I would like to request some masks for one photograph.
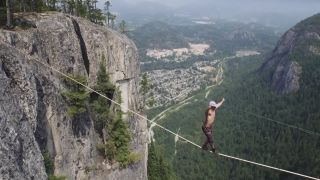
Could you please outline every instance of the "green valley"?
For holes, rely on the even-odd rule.
[[[291,36],[292,40],[290,45],[284,44],[283,37],[271,55],[259,55],[232,59],[223,64],[223,81],[220,86],[216,86],[209,95],[204,89],[199,91],[180,108],[173,107],[174,110],[168,111],[155,121],[174,132],[201,145],[204,141],[204,136],[201,130],[201,126],[205,117],[204,113],[210,99],[218,101],[223,97],[227,98],[225,104],[218,110],[214,130],[214,138],[219,152],[304,174],[319,178],[320,170],[319,164],[320,160],[320,136],[319,132],[320,122],[320,98],[319,91],[320,87],[319,56],[316,52],[319,48],[319,40],[313,37],[318,33],[319,14],[299,24],[293,31],[299,35]],[[178,179],[291,179],[302,179],[301,177],[290,175],[286,173],[280,173],[272,170],[238,162],[205,152],[182,140],[175,141],[175,137],[158,128],[153,128],[155,143],[161,151],[166,160],[170,162]],[[280,93],[271,86],[273,78],[272,73],[278,72],[276,65],[265,66],[270,61],[275,61],[277,49],[284,46],[293,47],[290,51],[281,54],[281,58],[289,62],[297,61],[302,68],[302,74],[300,78],[300,88],[296,91],[285,93]],[[151,110],[149,118],[153,118],[155,110]],[[314,34],[308,38],[301,38],[306,34]],[[279,66],[286,63],[282,60]],[[285,76],[283,81],[289,81]]]

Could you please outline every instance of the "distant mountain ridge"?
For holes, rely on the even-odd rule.
[[[188,43],[205,43],[210,45],[215,50],[223,52],[232,53],[237,50],[242,49],[252,49],[264,51],[266,49],[272,48],[278,38],[273,29],[257,24],[246,24],[224,21],[217,21],[216,24],[204,25],[195,24],[185,25],[175,25],[159,21],[148,23],[134,30],[130,35],[139,49],[171,49],[188,47]]]
[[[176,27],[160,21],[155,21],[157,22],[148,23],[145,25],[136,29],[134,32],[133,39],[134,37],[135,42],[139,48],[143,48],[164,49],[169,49],[185,47],[189,44],[187,42],[185,39]]]
[[[299,91],[301,85],[310,85],[309,79],[310,80],[318,77],[315,72],[316,72],[317,66],[319,70],[320,46],[320,13],[313,16],[304,20],[286,32],[279,41],[277,45],[271,54],[261,68],[259,71],[266,75],[268,81],[271,85],[273,89],[279,93],[288,93],[295,92]]]

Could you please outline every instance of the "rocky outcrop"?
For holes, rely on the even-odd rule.
[[[312,56],[317,55],[319,47],[320,37],[320,13],[301,22],[294,27],[287,31],[282,37],[273,51],[269,57],[260,69],[261,73],[266,75],[273,89],[279,93],[292,93],[296,92],[300,89],[301,83],[301,76],[304,71],[303,64],[307,64],[308,59]]]
[[[9,46],[1,44],[0,47],[1,54],[0,55],[1,62],[0,75],[0,90],[1,94],[0,99],[0,157],[0,179],[26,179],[46,179],[47,177],[45,170],[42,156],[38,145],[34,137],[35,123],[35,118],[32,122],[30,118],[33,108],[25,109],[27,104],[26,100],[27,90],[31,93],[35,93],[35,89],[28,88],[29,87],[29,81],[27,81],[29,69],[22,67],[22,63],[17,59],[23,59],[24,57],[15,51],[8,51],[10,50]],[[25,77],[20,76],[25,73]],[[11,61],[11,64],[6,62]],[[23,102],[26,104],[20,104]]]
[[[297,62],[293,61],[289,61],[283,64],[279,64],[276,68],[272,77],[272,82],[271,86],[278,92],[285,93],[295,92],[299,90],[300,86],[299,82],[300,76],[302,72],[302,68]]]
[[[136,48],[133,42],[121,34],[76,17],[71,17],[58,13],[30,14],[23,18],[34,23],[36,28],[20,31],[10,31],[0,30],[0,90],[1,94],[0,113],[0,179],[47,179],[41,151],[47,150],[54,160],[55,174],[65,176],[69,179],[146,179],[147,137],[147,131],[146,122],[133,115],[128,113],[126,117],[132,134],[131,149],[141,155],[140,161],[123,169],[116,165],[112,166],[106,163],[102,157],[97,154],[96,145],[102,141],[94,130],[92,121],[89,116],[84,116],[75,124],[67,117],[66,112],[67,107],[61,95],[65,88],[62,77],[33,60],[38,60],[65,73],[75,73],[87,76],[89,81],[89,86],[95,85],[98,68],[103,56],[107,58],[107,69],[113,82],[121,89],[122,103],[125,107],[122,111],[127,111],[126,107],[138,112],[140,105],[138,91],[139,62]]]

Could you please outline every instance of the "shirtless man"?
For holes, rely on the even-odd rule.
[[[212,126],[214,122],[215,118],[215,113],[216,109],[217,109],[222,105],[225,100],[224,98],[218,103],[214,102],[216,101],[211,101],[209,102],[209,106],[207,110],[206,111],[205,115],[206,117],[202,127],[202,129],[206,137],[206,142],[203,144],[202,149],[207,150],[209,150],[208,149],[207,145],[209,144],[211,152],[215,152],[216,149],[213,143],[213,136]]]

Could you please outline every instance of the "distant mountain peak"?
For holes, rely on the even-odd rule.
[[[286,32],[279,41],[277,45],[271,54],[261,68],[260,71],[267,76],[272,88],[279,93],[285,94],[299,91],[302,83],[308,83],[302,79],[302,76],[307,77],[306,74],[309,72],[304,72],[305,69],[313,65],[315,61],[316,56],[320,56],[320,13],[313,16],[304,20]]]

